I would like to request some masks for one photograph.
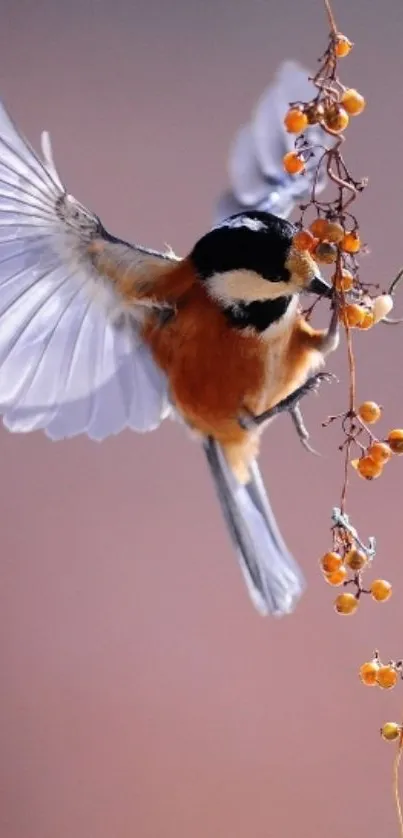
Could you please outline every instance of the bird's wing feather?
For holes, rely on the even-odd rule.
[[[307,198],[311,191],[320,155],[323,153],[324,132],[317,126],[310,126],[305,133],[312,150],[303,175],[297,177],[288,175],[284,170],[282,161],[285,153],[293,148],[295,137],[287,132],[284,126],[284,117],[291,101],[311,101],[317,90],[309,78],[309,72],[295,61],[287,60],[280,65],[274,79],[259,98],[249,123],[241,127],[235,137],[229,153],[228,166],[230,191],[219,197],[214,218],[219,221],[228,213],[228,208],[233,212],[254,208],[265,210],[286,218],[290,215],[296,205]],[[325,168],[321,165],[316,182],[316,193],[322,191],[326,182]]]
[[[140,337],[141,308],[126,305],[115,285],[97,270],[89,251],[92,242],[101,243],[104,251],[117,265],[121,263],[150,280],[177,259],[173,256],[128,244],[109,235],[98,218],[67,193],[54,164],[48,134],[42,136],[43,161],[24,139],[0,103],[0,410],[10,431],[30,431],[42,428],[54,439],[85,433],[96,439],[102,439],[127,427],[143,432],[158,426],[169,410],[167,383]]]
[[[282,161],[284,154],[294,148],[295,136],[286,131],[284,125],[284,118],[291,102],[302,101],[309,101],[317,92],[313,82],[309,81],[309,72],[296,62],[289,60],[282,63],[276,74],[273,84],[268,87],[259,99],[252,118],[251,129],[255,144],[255,148],[259,164],[263,173],[267,177],[278,178],[283,171]]]

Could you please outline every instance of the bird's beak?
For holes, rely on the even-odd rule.
[[[314,278],[310,283],[307,290],[311,293],[316,294],[320,296],[330,298],[333,294],[333,289],[332,285],[327,282],[319,273]]]

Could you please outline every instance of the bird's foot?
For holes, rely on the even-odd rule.
[[[330,373],[322,372],[310,377],[305,383],[288,396],[269,409],[258,415],[253,416],[250,412],[244,411],[238,418],[238,422],[243,429],[250,430],[259,427],[265,422],[279,414],[285,412],[290,413],[301,441],[306,442],[309,437],[308,433],[305,428],[299,406],[300,400],[309,393],[316,393],[322,381],[333,381],[337,377]]]

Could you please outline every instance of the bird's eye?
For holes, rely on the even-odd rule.
[[[271,281],[276,282],[286,282],[284,283],[290,282],[291,278],[291,276],[290,271],[286,268],[282,269],[277,275],[271,278]]]

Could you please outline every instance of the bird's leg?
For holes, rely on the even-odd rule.
[[[340,337],[339,326],[339,305],[336,297],[333,301],[333,307],[330,322],[328,328],[322,334],[320,343],[318,347],[324,357],[336,350],[339,344]]]
[[[241,427],[250,430],[260,427],[265,422],[284,412],[289,413],[301,442],[308,451],[317,454],[308,443],[309,434],[305,426],[299,403],[302,398],[310,392],[317,392],[321,382],[337,379],[332,373],[319,373],[308,378],[306,382],[285,398],[269,409],[258,415],[254,415],[244,409],[238,420]],[[317,332],[312,338],[316,349],[325,357],[337,348],[339,341],[339,300],[334,296],[330,322],[328,328],[321,332]]]
[[[287,412],[291,413],[294,423],[301,439],[307,435],[303,422],[299,407],[300,400],[306,395],[311,392],[317,392],[322,381],[330,381],[337,378],[333,374],[324,372],[310,377],[305,383],[294,391],[288,396],[269,409],[258,415],[254,416],[245,412],[243,415],[238,418],[239,424],[246,429],[250,429],[258,427],[268,420],[283,412]]]
[[[255,416],[246,411],[238,418],[239,424],[246,429],[250,429],[258,427],[268,420],[283,412],[290,413],[300,439],[306,445],[309,436],[304,424],[299,405],[300,400],[310,392],[317,392],[321,381],[330,381],[337,377],[329,373],[319,373],[308,378],[305,383],[276,405],[260,414]],[[335,297],[333,301],[333,310],[328,328],[324,331],[313,336],[315,347],[324,357],[337,348],[339,341],[339,308],[338,301]]]

